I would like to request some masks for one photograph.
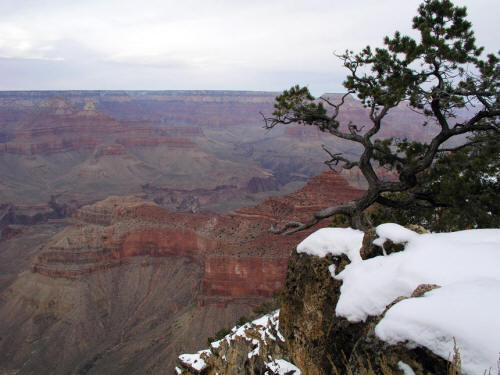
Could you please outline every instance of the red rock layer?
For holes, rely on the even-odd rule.
[[[268,198],[262,205],[237,211],[225,216],[215,216],[195,215],[169,212],[153,203],[132,197],[112,197],[92,205],[83,207],[74,214],[74,223],[58,234],[46,245],[44,250],[33,262],[31,270],[50,277],[79,278],[87,274],[121,266],[128,263],[127,259],[138,256],[161,257],[173,256],[185,258],[204,266],[204,275],[201,281],[201,303],[218,303],[216,299],[260,297],[270,297],[283,286],[284,279],[290,250],[311,231],[298,233],[291,236],[276,236],[268,232],[269,225],[292,220],[305,220],[315,211],[331,204],[344,202],[359,197],[363,192],[349,186],[341,176],[333,172],[325,172],[312,180],[302,189],[286,197]]]
[[[281,222],[288,221],[291,215],[297,220],[302,221],[307,219],[311,213],[331,205],[343,203],[359,198],[364,192],[364,190],[357,189],[349,185],[345,179],[339,174],[333,171],[326,171],[310,180],[304,188],[287,196],[267,198],[261,205],[253,207],[242,209],[233,214],[241,217],[258,219],[275,222]]]
[[[221,257],[209,256],[205,262],[205,277],[202,284],[202,292],[204,296],[211,297],[215,296],[230,297],[242,297],[257,296],[272,297],[276,291],[280,290],[284,284],[288,260],[286,257],[278,258],[244,257]]]

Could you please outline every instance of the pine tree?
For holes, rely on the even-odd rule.
[[[368,182],[367,193],[358,200],[342,205],[332,206],[318,212],[307,223],[290,223],[279,229],[271,229],[276,233],[289,233],[311,227],[321,220],[339,214],[348,215],[353,227],[362,229],[366,227],[364,211],[374,203],[396,209],[433,209],[450,204],[438,200],[429,189],[431,185],[423,183],[425,176],[439,177],[439,172],[452,160],[447,155],[465,149],[465,144],[452,149],[444,145],[457,144],[456,140],[473,134],[498,134],[500,130],[498,119],[500,114],[499,78],[500,74],[499,54],[489,54],[483,57],[483,47],[477,47],[470,22],[466,18],[466,7],[455,7],[450,0],[425,0],[419,7],[412,26],[420,34],[417,39],[395,32],[394,37],[385,37],[383,49],[367,47],[357,54],[349,50],[339,56],[348,73],[344,86],[348,91],[339,103],[334,103],[325,98],[315,99],[306,87],[294,86],[277,97],[272,117],[264,117],[267,129],[282,124],[298,123],[316,127],[339,138],[361,145],[363,150],[358,160],[347,159],[344,155],[327,151],[330,157],[326,164],[333,166],[339,165],[347,169],[358,167]],[[406,102],[413,110],[421,112],[425,119],[420,125],[425,126],[431,122],[437,123],[439,130],[429,142],[423,143],[406,139],[380,138],[379,133],[386,124],[386,116],[392,109]],[[371,126],[366,128],[352,122],[344,130],[338,119],[346,97],[351,94],[356,96],[368,110],[368,115]],[[396,180],[386,181],[376,173],[379,166],[389,169],[397,176]],[[458,120],[457,112],[467,110],[466,120]],[[470,139],[467,143],[473,145],[475,141]]]

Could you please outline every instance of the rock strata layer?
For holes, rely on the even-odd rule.
[[[327,185],[319,184],[316,179],[295,194],[297,199],[281,197],[267,199],[260,207],[215,216],[169,212],[153,202],[134,197],[112,197],[78,209],[62,230],[38,245],[29,271],[9,276],[9,282],[0,296],[0,321],[9,323],[0,325],[0,371],[17,371],[28,374],[127,374],[162,373],[170,370],[177,353],[197,349],[200,343],[223,327],[231,326],[238,318],[251,312],[252,308],[266,301],[283,287],[290,248],[309,233],[300,233],[290,236],[276,236],[267,232],[270,225],[303,218],[325,204],[359,196],[363,192],[351,187],[332,171],[317,177]],[[20,243],[22,238],[13,238],[3,244]],[[328,186],[328,182],[336,184],[337,191]],[[105,152],[121,152],[113,148]]]
[[[159,257],[174,256],[187,258],[203,267],[204,272],[199,303],[204,304],[216,297],[232,298],[245,297],[270,297],[283,286],[288,257],[288,250],[294,242],[305,235],[285,236],[275,236],[267,232],[271,224],[280,224],[290,220],[305,220],[314,211],[324,207],[324,202],[344,202],[358,197],[363,192],[349,186],[342,177],[333,172],[325,172],[312,180],[301,190],[288,196],[268,199],[258,206],[233,212],[226,216],[193,215],[169,212],[154,203],[133,197],[110,197],[103,201],[83,207],[74,214],[71,224],[44,246],[44,250],[33,261],[30,271],[50,277],[74,279],[89,274],[127,264],[131,257],[142,256]]]

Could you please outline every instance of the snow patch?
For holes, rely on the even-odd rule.
[[[210,352],[210,350],[204,350],[200,351],[195,354],[183,354],[179,356],[180,361],[184,364],[191,367],[196,370],[199,371],[203,370],[206,366],[206,362],[202,359],[202,354],[208,355]]]
[[[282,359],[278,359],[271,362],[266,363],[267,368],[275,374],[278,375],[301,375],[301,372],[298,367],[287,361]]]
[[[402,370],[404,375],[415,375],[415,373],[411,367],[409,365],[402,361],[399,361],[398,364],[398,368]]]
[[[404,238],[407,242],[404,251],[391,254],[387,256],[381,256],[350,264],[339,274],[334,277],[342,281],[341,294],[336,309],[337,315],[342,316],[353,322],[365,321],[368,316],[380,315],[390,303],[400,296],[409,297],[419,284],[436,284],[443,287],[456,282],[471,281],[481,278],[500,279],[500,229],[481,229],[449,233],[428,234],[405,236],[400,236],[401,232],[394,236],[388,238],[395,242]]]
[[[469,375],[496,370],[497,360],[500,349],[500,269],[500,229],[480,229],[446,233],[418,234],[396,224],[384,224],[377,227],[376,231],[379,237],[374,243],[380,246],[387,240],[405,244],[404,251],[365,260],[361,259],[359,253],[363,235],[352,229],[330,228],[322,229],[311,235],[298,246],[297,251],[318,256],[347,254],[351,262],[341,273],[335,276],[335,267],[328,267],[333,278],[342,280],[341,293],[336,308],[336,315],[344,317],[353,322],[365,321],[367,317],[381,315],[389,304],[400,296],[409,297],[420,284],[438,284],[440,288],[429,291],[421,297],[405,299],[391,307],[376,327],[375,333],[383,340],[392,344],[404,342],[411,346],[424,346],[443,358],[448,359],[453,351],[453,337],[461,354],[463,370]],[[401,361],[399,365],[404,374],[412,374],[411,369]]]
[[[210,347],[214,349],[218,349],[219,348],[221,343],[224,339],[220,339],[222,340],[213,341],[210,345]]]
[[[373,243],[378,246],[382,246],[387,239],[389,239],[395,243],[404,243],[409,241],[419,235],[417,233],[406,228],[400,225],[392,223],[380,224],[376,229],[376,233],[379,237]]]
[[[401,301],[388,310],[385,316],[375,328],[375,334],[383,340],[393,344],[408,340],[420,346],[424,346],[443,358],[448,359],[453,351],[454,337],[461,356],[462,368],[467,374],[481,374],[486,370],[496,371],[495,365],[500,349],[500,280],[488,279],[455,283],[427,292],[423,298],[414,298]]]
[[[297,253],[304,253],[315,256],[324,257],[329,254],[336,255],[346,254],[352,263],[362,261],[359,253],[362,243],[364,232],[350,228],[323,228],[313,233],[301,242],[297,247]]]
[[[260,354],[261,350],[261,344],[269,345],[270,341],[276,342],[277,338],[284,342],[285,340],[279,331],[279,309],[253,321],[232,329],[230,333],[220,340],[212,342],[210,346],[211,349],[203,350],[195,354],[184,354],[178,357],[182,363],[193,368],[198,371],[202,370],[207,366],[202,357],[212,355],[212,349],[218,350],[224,341],[229,345],[239,337],[251,344],[252,349],[247,355],[249,359]],[[260,339],[249,337],[247,332],[251,331],[253,336],[257,333]],[[224,354],[221,359],[226,360]]]

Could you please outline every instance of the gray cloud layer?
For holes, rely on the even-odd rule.
[[[313,92],[340,91],[344,73],[332,53],[349,49],[358,50],[368,44],[380,44],[383,36],[397,30],[407,33],[419,0],[361,0],[354,2],[336,2],[321,0],[282,1],[198,0],[177,1],[153,0],[72,0],[3,0],[0,4],[0,72],[2,79],[0,89],[242,89],[279,91],[296,83],[309,85]],[[479,42],[491,51],[498,48],[499,27],[495,15],[499,14],[500,4],[493,0],[461,0],[458,4],[467,5]]]

